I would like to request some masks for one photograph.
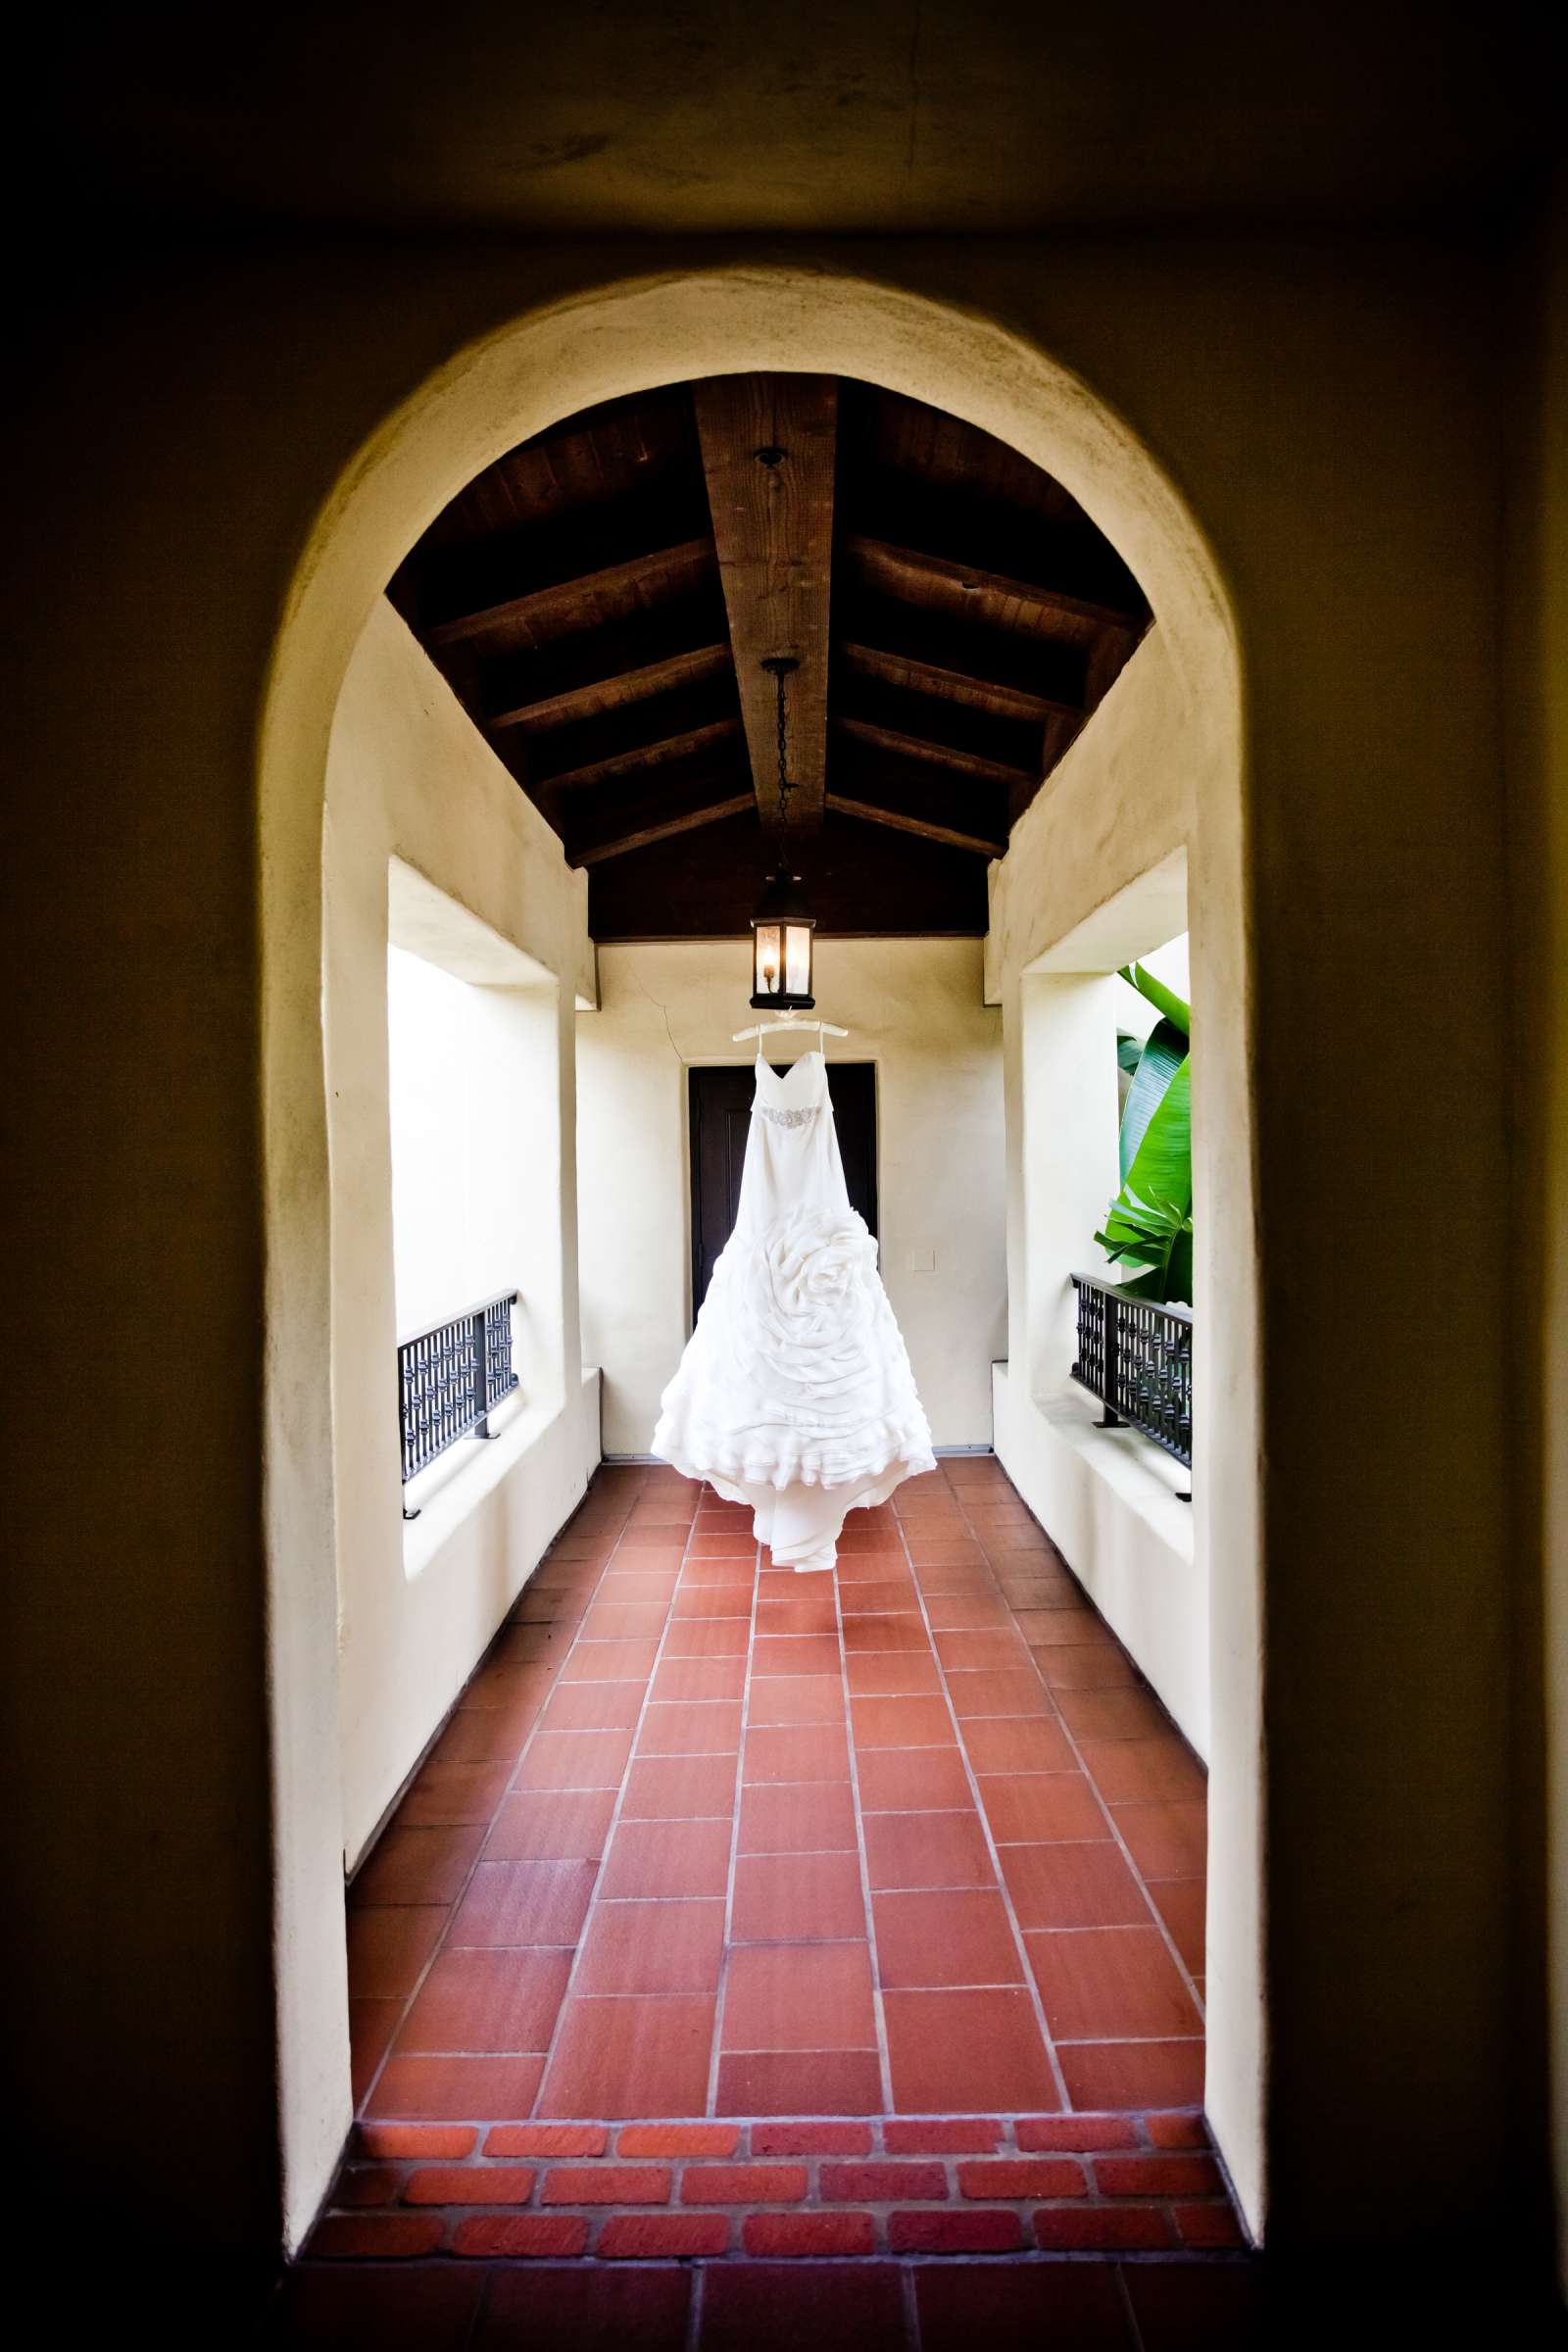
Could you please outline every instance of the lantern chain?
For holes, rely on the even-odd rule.
[[[793,658],[775,657],[764,660],[762,666],[774,676],[776,693],[776,746],[778,788],[778,813],[781,841],[787,831],[790,794],[797,788],[788,771],[787,718],[786,711],[786,678],[800,665]]]

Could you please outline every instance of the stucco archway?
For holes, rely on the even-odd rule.
[[[690,376],[750,369],[804,369],[867,378],[954,413],[1008,443],[1060,478],[1140,575],[1188,695],[1214,698],[1233,749],[1222,790],[1201,809],[1191,856],[1196,1004],[1229,1008],[1210,1028],[1199,1119],[1206,1214],[1198,1299],[1207,1345],[1200,1384],[1227,1400],[1225,1445],[1199,1461],[1199,1543],[1208,1549],[1216,1628],[1208,2108],[1251,2220],[1260,2221],[1262,2083],[1255,1396],[1255,1324],[1239,660],[1226,596],[1198,523],[1139,437],[1078,377],[1000,321],[851,273],[781,263],[615,279],[520,317],[454,358],[388,416],[344,473],[300,566],[276,643],[260,757],[267,1298],[266,1490],[272,1728],[280,2123],[289,2242],[303,2234],[349,2121],[336,1780],[328,1275],[330,1244],[320,1012],[320,833],[328,731],[348,660],[375,597],[414,538],[461,486],[512,445],[594,402]]]

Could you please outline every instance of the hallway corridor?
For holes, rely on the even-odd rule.
[[[358,2127],[355,2145],[294,2282],[297,2296],[342,2297],[343,2264],[446,2256],[564,2263],[605,2278],[599,2263],[842,2257],[845,2277],[915,2263],[933,2309],[947,2309],[925,2257],[1219,2250],[1242,2242],[1200,2118],[1204,1783],[1201,1769],[991,1457],[956,1457],[848,1526],[836,1581],[760,1565],[746,1513],[662,1468],[606,1468],[532,1581],[350,1892],[349,1939]]]

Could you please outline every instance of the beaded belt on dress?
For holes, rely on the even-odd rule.
[[[777,1107],[755,1102],[753,1108],[766,1119],[781,1127],[793,1129],[801,1127],[816,1115],[821,1106],[816,1104],[799,1108]]]

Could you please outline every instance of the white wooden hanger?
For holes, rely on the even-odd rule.
[[[751,1026],[733,1034],[732,1042],[738,1043],[756,1039],[774,1032],[817,1029],[820,1036],[831,1035],[837,1038],[847,1037],[851,1032],[846,1028],[818,1020],[803,1018],[797,1013],[786,1013],[774,1019]]]

